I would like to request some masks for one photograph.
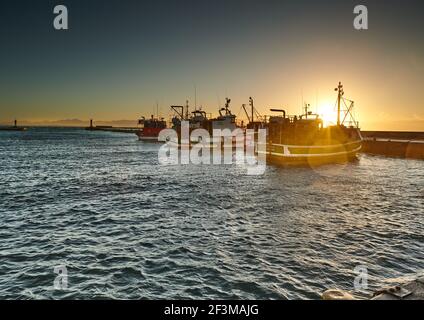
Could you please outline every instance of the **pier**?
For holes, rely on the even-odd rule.
[[[9,127],[0,127],[0,131],[25,131],[28,129],[24,127],[19,127],[17,124],[17,120],[14,120],[14,125]]]
[[[139,131],[141,130],[141,128],[135,127],[123,127],[103,126],[95,126],[93,125],[93,121],[91,118],[90,122],[90,126],[85,128],[86,130],[91,131],[105,131],[109,132],[126,133],[134,134]]]
[[[394,157],[412,159],[420,159],[424,160],[424,132],[407,132],[385,131],[362,131],[361,133],[363,137],[362,152],[365,153],[381,155],[390,157]]]

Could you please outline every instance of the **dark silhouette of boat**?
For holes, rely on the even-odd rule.
[[[188,132],[190,136],[195,129],[202,129],[210,136],[204,141],[212,147],[216,146],[219,139],[223,147],[223,137],[213,137],[214,130],[229,130],[230,133],[236,129],[241,127],[237,123],[235,115],[231,113],[230,106],[231,99],[227,98],[226,99],[225,105],[218,110],[219,114],[217,117],[213,118],[207,115],[207,113],[200,108],[195,107],[194,111],[189,111],[188,100],[185,106],[171,106],[171,108],[175,113],[171,121],[172,123],[172,128],[177,132],[178,138],[178,145],[181,146],[181,144],[186,145],[186,143],[181,143],[181,125],[184,120],[188,123]],[[190,145],[198,143],[202,137],[192,137],[188,143]],[[235,142],[235,138],[233,138],[232,146]]]
[[[175,112],[172,122],[172,128],[176,130],[178,135],[178,145],[190,145],[198,143],[197,139],[190,138],[191,141],[181,142],[181,127],[182,121],[187,121],[190,135],[197,129],[204,129],[210,136],[206,142],[214,146],[217,142],[213,136],[214,129],[228,129],[232,131],[236,129],[242,129],[246,139],[246,144],[256,141],[256,154],[266,154],[267,162],[284,165],[307,165],[311,166],[330,163],[344,162],[354,160],[361,149],[363,140],[360,131],[358,123],[353,116],[354,102],[344,97],[343,85],[339,82],[337,89],[337,124],[325,126],[323,120],[317,115],[308,110],[309,104],[305,104],[305,113],[298,116],[287,115],[285,110],[272,108],[271,112],[279,113],[268,117],[261,117],[253,105],[253,99],[249,98],[250,113],[246,110],[246,106],[242,105],[249,121],[246,127],[237,126],[235,117],[229,109],[230,99],[226,99],[225,107],[219,109],[219,116],[215,118],[208,118],[205,112],[196,108],[190,115],[188,103],[184,106],[170,106]],[[264,140],[259,139],[259,129],[267,136]],[[236,147],[234,138],[232,147]],[[222,142],[222,137],[217,137]],[[342,103],[345,108],[342,111]],[[247,132],[246,129],[254,129]]]
[[[262,126],[266,128],[267,132],[266,147],[265,151],[258,150],[259,153],[265,153],[268,162],[277,164],[288,165],[292,164],[297,165],[317,165],[329,163],[345,162],[355,159],[362,146],[362,138],[358,124],[353,117],[352,111],[354,102],[344,97],[343,86],[340,81],[338,87],[334,90],[338,92],[337,101],[337,124],[325,127],[321,118],[308,110],[309,105],[305,104],[305,113],[299,116],[287,116],[285,110],[279,109],[271,109],[271,111],[280,113],[280,115],[270,117]],[[342,119],[341,103],[343,103],[346,108]],[[347,118],[350,118],[349,124],[347,125]],[[253,127],[258,127],[259,124],[254,124]]]

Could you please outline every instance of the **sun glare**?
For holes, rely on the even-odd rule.
[[[318,112],[319,116],[323,119],[324,126],[326,126],[334,124],[337,122],[337,112],[333,103],[326,102],[319,105]]]

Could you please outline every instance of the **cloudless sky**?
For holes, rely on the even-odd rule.
[[[364,129],[399,129],[399,123],[405,124],[401,129],[424,130],[424,108],[421,96],[424,86],[424,3],[420,1],[355,1],[347,0],[287,1],[183,0],[155,1],[79,0],[31,1],[16,0],[0,2],[0,121],[8,121],[14,118],[37,121],[71,118],[112,120],[117,119],[135,119],[142,115],[151,115],[158,101],[162,115],[168,116],[170,104],[184,104],[187,98],[194,107],[194,87],[197,87],[197,105],[214,114],[227,97],[232,98],[232,111],[238,115],[242,103],[248,103],[249,96],[253,96],[260,113],[268,113],[269,107],[284,107],[291,114],[300,113],[302,98],[319,112],[333,106],[336,98],[334,88],[340,80],[344,83],[346,96],[355,100],[357,115]],[[69,30],[59,32],[53,28],[53,7],[59,4],[65,4],[69,11]],[[369,30],[358,31],[353,28],[353,7],[364,3],[369,9]]]

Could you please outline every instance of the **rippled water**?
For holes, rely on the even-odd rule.
[[[139,142],[135,135],[85,131],[77,129],[39,129],[22,132],[0,132],[0,298],[230,298],[271,299],[318,298],[323,290],[334,286],[352,291],[356,265],[366,265],[368,269],[368,292],[385,284],[387,279],[420,273],[424,270],[424,166],[422,161],[391,159],[361,155],[359,161],[351,164],[326,166],[318,169],[268,167],[263,176],[247,176],[244,169],[234,165],[220,166],[160,166],[157,162],[157,144]],[[55,279],[54,266],[65,265],[68,272],[68,289],[55,291],[53,284]]]

